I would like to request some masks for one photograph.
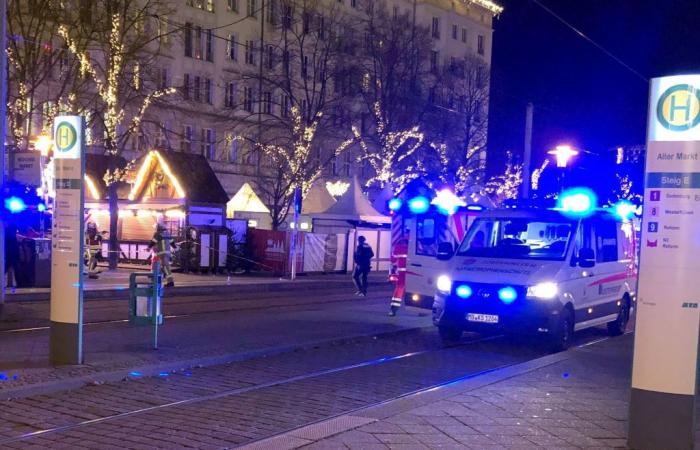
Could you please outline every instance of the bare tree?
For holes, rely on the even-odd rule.
[[[422,146],[423,134],[419,125],[428,105],[427,90],[430,83],[430,74],[426,66],[430,53],[431,43],[428,29],[416,24],[408,14],[390,15],[384,3],[368,2],[364,5],[363,32],[359,34],[365,38],[357,43],[361,53],[357,59],[356,71],[361,78],[362,126],[354,128],[355,138],[362,142],[363,155],[361,159],[367,161],[375,172],[368,184],[384,185],[390,181],[396,190],[422,172],[421,159],[412,157]]]
[[[488,130],[487,111],[489,99],[489,67],[480,57],[469,55],[461,59],[452,60],[443,66],[435,78],[435,84],[431,91],[431,110],[426,116],[426,133],[436,152],[431,172],[439,173],[441,181],[455,187],[456,192],[464,192],[470,185],[479,184],[484,175],[486,143]]]
[[[336,3],[319,0],[281,0],[269,3],[263,14],[270,29],[262,43],[246,42],[243,48],[245,65],[237,81],[243,94],[239,105],[233,105],[234,100],[227,100],[231,107],[230,123],[239,134],[243,134],[257,151],[257,176],[255,182],[258,191],[271,207],[272,225],[275,230],[285,221],[296,189],[301,189],[304,194],[332,159],[349,146],[350,126],[340,126],[342,117],[347,117],[348,90],[343,88],[343,80],[347,79],[350,68],[347,62],[348,39],[352,37],[349,18]]]
[[[92,110],[92,118],[104,132],[100,139],[106,155],[111,157],[110,167],[104,178],[108,188],[110,216],[110,253],[109,262],[110,268],[116,268],[119,251],[117,236],[118,214],[117,184],[123,180],[126,170],[117,163],[127,140],[138,131],[145,113],[153,102],[164,96],[174,92],[173,88],[155,89],[155,82],[149,79],[149,69],[157,60],[165,35],[173,32],[163,28],[162,23],[170,9],[166,0],[95,0],[81,3],[79,26],[74,28],[62,23],[58,31],[73,55],[78,59],[80,75],[91,80],[98,102]]]
[[[54,0],[40,0],[26,1],[14,0],[9,5],[7,18],[9,39],[7,51],[9,64],[8,115],[12,139],[16,148],[27,148],[33,135],[50,132],[50,128],[53,118],[58,112],[72,109],[77,98],[86,93],[87,81],[77,76],[77,63],[57,35],[60,24],[68,25],[72,28],[78,28],[81,24]],[[38,117],[42,119],[41,128],[33,129]]]

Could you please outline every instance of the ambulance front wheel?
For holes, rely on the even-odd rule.
[[[567,350],[572,344],[574,336],[574,315],[572,309],[566,306],[559,315],[559,319],[555,329],[551,335],[550,345],[552,352],[558,352]]]
[[[460,340],[464,331],[460,328],[451,326],[443,325],[438,326],[439,335],[443,342],[448,343],[454,343]]]

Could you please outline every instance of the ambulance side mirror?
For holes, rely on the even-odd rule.
[[[594,267],[596,262],[595,255],[594,251],[590,248],[583,248],[579,250],[577,258],[577,263],[579,267],[584,268],[589,268]]]
[[[447,242],[443,242],[438,245],[437,254],[437,260],[449,260],[452,256],[454,252],[454,249],[451,243]]]

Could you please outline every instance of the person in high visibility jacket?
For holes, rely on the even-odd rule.
[[[403,238],[397,242],[392,251],[391,260],[392,264],[396,267],[395,286],[392,296],[389,315],[394,317],[400,308],[405,294],[408,250],[408,240]]]
[[[93,221],[89,221],[86,226],[85,241],[85,253],[87,264],[88,277],[92,279],[97,279],[99,273],[97,270],[97,257],[101,249],[102,241],[102,237],[98,230],[96,223]]]
[[[168,234],[164,225],[158,224],[152,239],[148,247],[153,253],[151,261],[151,270],[153,269],[153,265],[157,260],[160,264],[161,270],[165,277],[166,287],[174,287],[174,279],[170,264],[171,258],[171,248],[176,249],[177,248]]]

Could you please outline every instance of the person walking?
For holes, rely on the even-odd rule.
[[[89,221],[86,226],[85,239],[85,251],[87,263],[87,274],[90,279],[96,279],[100,276],[97,270],[97,258],[102,246],[102,236],[98,231],[97,224],[93,221]]]
[[[353,279],[357,289],[356,295],[363,296],[367,296],[367,280],[371,265],[371,261],[374,256],[374,253],[370,245],[366,243],[366,239],[363,235],[358,238],[358,245],[354,254],[355,267],[353,273]]]
[[[177,246],[173,243],[171,238],[167,233],[165,226],[157,223],[156,230],[148,248],[153,251],[152,264],[158,261],[161,266],[161,272],[165,275],[166,287],[174,287],[174,277],[170,266],[171,258],[171,248],[176,250]]]

